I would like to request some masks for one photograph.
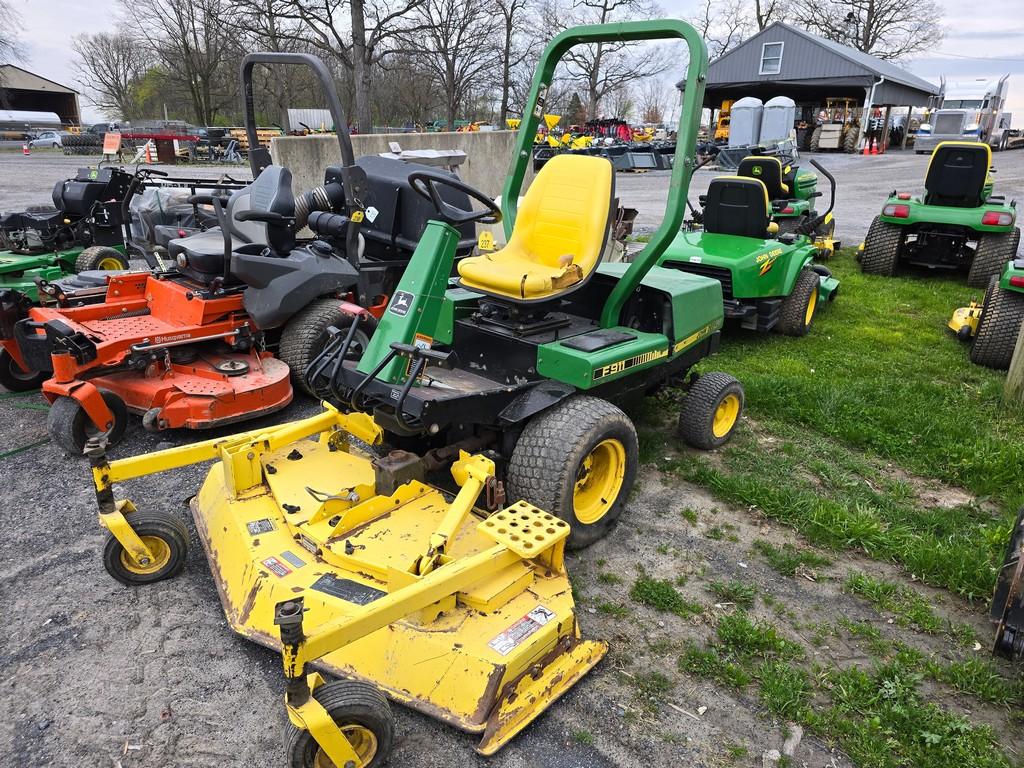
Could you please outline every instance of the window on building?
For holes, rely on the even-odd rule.
[[[780,73],[784,46],[783,42],[763,43],[759,74],[762,75],[776,75]]]

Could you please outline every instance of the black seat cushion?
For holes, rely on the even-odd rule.
[[[748,156],[741,161],[737,170],[737,176],[759,180],[764,184],[770,199],[775,200],[787,199],[791,196],[783,190],[783,170],[779,158],[764,156]]]
[[[710,233],[767,239],[770,219],[769,207],[765,185],[758,180],[738,177],[719,177],[712,180],[707,193],[704,211],[704,230]]]
[[[977,207],[982,204],[982,193],[989,170],[990,152],[984,144],[967,144],[951,143],[941,145],[934,151],[929,165],[925,181],[926,193],[925,204],[955,207]]]

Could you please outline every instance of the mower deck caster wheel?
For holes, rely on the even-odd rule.
[[[130,266],[128,258],[113,248],[102,246],[92,246],[82,251],[75,260],[75,272],[102,270],[106,271],[113,270],[128,270]]]
[[[184,522],[172,515],[164,512],[133,512],[125,518],[153,555],[152,561],[147,563],[136,563],[114,535],[108,535],[103,556],[105,569],[116,580],[128,586],[135,586],[157,582],[177,575],[186,563],[189,534]]]
[[[27,392],[37,389],[50,377],[50,373],[40,372],[24,372],[11,355],[5,350],[0,350],[0,385],[11,392]]]
[[[312,695],[326,710],[361,760],[362,768],[378,768],[386,763],[390,754],[394,738],[394,719],[387,700],[375,686],[361,681],[349,680],[337,680],[320,685]],[[322,751],[310,732],[291,726],[287,746],[288,768],[325,768],[335,765]]]
[[[745,398],[742,384],[732,376],[721,372],[712,372],[701,376],[692,384],[686,397],[679,418],[678,431],[683,440],[692,447],[707,450],[718,448],[729,440],[741,415]]]
[[[87,441],[90,437],[104,436],[108,447],[115,445],[122,439],[125,431],[128,415],[127,407],[122,399],[112,392],[101,390],[101,394],[114,419],[112,428],[103,432],[95,426],[81,404],[73,398],[61,395],[52,403],[47,420],[48,431],[53,442],[63,449],[67,454],[81,456]]]

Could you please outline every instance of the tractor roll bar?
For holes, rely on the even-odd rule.
[[[333,78],[323,61],[313,55],[300,53],[259,52],[245,55],[241,65],[241,74],[246,132],[249,146],[250,166],[255,179],[270,163],[269,150],[259,144],[256,127],[252,72],[256,64],[272,65],[279,64],[305,65],[311,68],[321,86],[331,113],[344,167],[355,165],[354,155],[346,118]]]
[[[674,162],[665,214],[662,224],[613,289],[602,310],[600,326],[606,328],[616,326],[626,300],[657,261],[680,229],[685,213],[685,199],[695,163],[695,152],[708,66],[707,47],[697,31],[688,23],[675,19],[655,20],[574,27],[560,33],[546,47],[537,66],[519,129],[512,164],[502,192],[502,207],[506,237],[510,237],[515,219],[518,200],[539,121],[544,111],[546,95],[553,78],[555,67],[569,49],[577,45],[608,42],[680,39],[686,43],[689,57],[677,132],[676,157],[683,156],[682,162]]]

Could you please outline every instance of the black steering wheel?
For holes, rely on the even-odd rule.
[[[408,180],[413,190],[433,204],[440,219],[446,222],[457,225],[473,222],[485,224],[495,224],[502,221],[502,213],[494,200],[482,192],[452,176],[436,171],[424,170],[426,171],[416,171],[409,175]],[[443,200],[438,189],[439,185],[448,187],[464,193],[484,206],[485,210],[463,210]]]

